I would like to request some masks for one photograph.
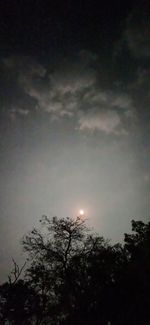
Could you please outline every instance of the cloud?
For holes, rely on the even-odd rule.
[[[27,109],[18,108],[14,107],[16,108],[11,108],[9,111],[9,117],[12,122],[15,121],[16,121],[16,120],[18,116],[22,117],[26,117],[29,113],[29,110]]]
[[[41,78],[43,81],[46,72],[45,68],[41,65],[28,57],[14,56],[10,56],[8,57],[0,59],[0,67],[1,71],[0,80],[0,96],[2,109],[1,112],[6,118],[9,117],[13,120],[21,116],[24,118],[34,110],[36,106],[36,102],[33,97],[32,97],[27,93],[26,88],[30,89],[33,82],[39,85]]]
[[[81,64],[71,63],[69,65],[65,63],[65,65],[60,66],[52,73],[48,74],[47,82],[45,86],[45,80],[41,78],[40,82],[38,84],[34,78],[27,80],[26,78],[26,83],[23,84],[24,90],[29,96],[33,98],[37,101],[37,105],[39,109],[50,114],[52,119],[56,119],[61,118],[65,116],[70,117],[74,116],[77,112],[79,108],[80,104],[80,100],[82,101],[83,94],[93,87],[96,81],[95,72],[92,68],[82,67]]]
[[[63,76],[57,72],[50,79],[50,84],[49,91],[41,93],[31,88],[29,94],[38,100],[38,106],[48,113],[50,113],[53,120],[67,116],[70,118],[74,117],[76,119],[78,127],[81,131],[88,130],[92,131],[97,130],[102,131],[108,134],[127,134],[125,123],[128,121],[133,119],[133,106],[130,97],[124,94],[116,94],[110,90],[101,90],[100,86],[97,85],[97,79],[90,75],[88,76],[83,74],[81,78],[78,76],[72,76],[71,72],[67,75]]]
[[[128,133],[129,129],[129,122],[134,121],[134,110],[131,99],[127,95],[115,94],[112,92],[107,91],[103,92],[97,89],[91,93],[84,95],[84,100],[86,97],[86,103],[88,100],[89,109],[80,111],[80,114],[78,122],[79,128],[81,131],[88,130],[93,132],[97,130],[103,132],[107,134],[124,135]]]
[[[127,133],[127,129],[134,120],[134,109],[132,100],[128,94],[108,88],[102,88],[99,78],[97,76],[96,66],[91,66],[91,62],[97,63],[98,58],[97,56],[84,50],[79,53],[79,60],[69,62],[65,61],[61,63],[51,71],[50,67],[45,68],[40,64],[28,58],[21,58],[11,57],[3,60],[3,64],[8,73],[12,76],[11,82],[15,84],[14,93],[18,94],[18,98],[12,99],[10,96],[11,101],[9,111],[10,116],[16,118],[19,116],[25,117],[34,109],[36,113],[41,112],[49,115],[50,121],[61,120],[66,118],[73,119],[76,124],[75,128],[83,132],[88,130],[92,132],[96,130],[109,134],[122,135]],[[85,56],[86,60],[82,60]]]
[[[135,57],[145,57],[149,58],[150,56],[150,18],[149,20],[150,14],[150,10],[149,1],[141,1],[134,9],[133,11],[129,16],[127,20],[127,27],[125,33],[125,37],[127,41],[129,48]]]
[[[109,111],[111,110],[105,111],[98,111],[96,108],[95,110],[86,112],[85,114],[83,113],[82,112],[78,122],[79,126],[79,128],[81,131],[88,130],[92,132],[96,130],[98,130],[106,133],[107,134],[111,134],[111,133],[115,134],[120,133],[120,130],[117,128],[120,126],[121,122],[119,115],[114,111]]]
[[[9,71],[13,71],[17,72],[17,76],[18,75],[21,81],[21,79],[25,80],[25,76],[28,80],[31,79],[32,79],[37,76],[40,77],[44,77],[46,72],[46,70],[42,65],[37,62],[36,62],[29,57],[23,56],[10,56],[6,58],[3,58],[2,60],[3,64]]]
[[[49,113],[52,120],[65,118],[63,117],[75,118],[77,125],[77,129],[80,129],[81,131],[88,130],[92,131],[97,130],[102,131],[108,134],[127,134],[126,130],[127,122],[134,119],[133,106],[132,101],[129,95],[120,92],[116,93],[110,89],[102,90],[97,78],[96,71],[87,64],[85,69],[82,65],[81,62],[63,66],[61,66],[48,76],[48,87],[43,90],[43,86],[40,90],[34,82],[33,82],[30,88],[26,90],[30,96],[37,100],[38,107],[47,113]]]

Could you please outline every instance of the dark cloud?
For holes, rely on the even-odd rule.
[[[15,56],[9,56],[9,57],[1,59],[0,66],[1,73],[0,80],[0,96],[1,104],[2,110],[1,108],[1,113],[7,117],[17,116],[27,116],[29,112],[33,110],[35,106],[35,100],[24,91],[24,88],[28,79],[28,85],[33,79],[38,80],[45,71],[39,64],[35,64],[31,59],[25,57]]]
[[[140,125],[145,128],[149,123],[150,114],[149,110],[150,102],[150,93],[149,89],[150,79],[150,69],[139,68],[137,72],[137,77],[135,81],[129,86],[129,90],[132,95],[133,100],[136,107],[137,114],[139,117]]]
[[[136,3],[128,15],[126,19],[126,23],[122,32],[121,37],[117,42],[114,47],[115,68],[118,72],[119,86],[123,86],[130,99],[132,100],[132,106],[135,108],[136,122],[139,128],[139,131],[144,137],[149,138],[149,122],[150,116],[149,112],[150,100],[149,86],[150,80],[150,36],[150,22],[149,18],[150,14],[150,10],[149,1],[144,0]]]
[[[145,57],[150,58],[150,18],[149,20],[150,14],[150,8],[149,1],[141,1],[134,9],[132,13],[129,16],[127,20],[127,27],[125,33],[125,37],[127,41],[129,48],[134,56],[138,58],[139,57]]]

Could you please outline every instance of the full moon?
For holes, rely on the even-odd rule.
[[[84,215],[84,211],[85,210],[81,209],[80,208],[79,213],[82,217]]]

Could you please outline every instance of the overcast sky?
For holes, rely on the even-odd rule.
[[[122,240],[124,232],[130,232],[130,219],[149,220],[149,196],[150,182],[149,159],[150,55],[150,10],[149,1],[106,1],[100,6],[100,1],[72,1],[51,1],[51,6],[48,10],[49,1],[13,1],[3,1],[0,5],[0,121],[0,175],[1,179],[0,198],[0,213],[1,281],[7,278],[13,256],[19,264],[24,258],[20,253],[20,240],[25,233],[37,225],[42,215],[64,217],[68,216],[75,217],[82,207],[88,217],[88,224],[106,238],[111,238],[114,242]]]

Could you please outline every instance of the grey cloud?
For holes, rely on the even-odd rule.
[[[79,108],[80,104],[80,100],[84,93],[92,87],[96,83],[95,71],[91,69],[86,69],[82,70],[79,64],[72,65],[60,67],[48,76],[47,85],[44,89],[41,82],[41,87],[33,80],[28,82],[28,87],[25,85],[24,89],[28,95],[37,100],[38,108],[42,110],[51,114],[52,118],[62,118],[64,115],[69,117],[74,116],[77,112]]]
[[[76,71],[74,72],[70,66],[70,71],[63,71],[63,74],[62,71],[55,72],[54,74],[50,76],[50,83],[52,87],[55,92],[61,94],[59,95],[64,95],[68,93],[74,94],[74,93],[82,91],[87,88],[91,87],[95,82],[95,75],[94,71]]]
[[[76,129],[82,131],[89,130],[93,132],[95,130],[101,131],[108,134],[127,134],[127,125],[132,124],[135,112],[132,101],[129,95],[109,89],[102,89],[97,77],[96,69],[91,66],[91,61],[99,59],[90,53],[84,51],[79,55],[83,57],[77,62],[73,62],[61,64],[54,71],[50,73],[42,65],[24,58],[20,59],[10,58],[3,60],[4,65],[8,71],[16,71],[17,75],[16,88],[18,84],[23,95],[22,102],[11,103],[10,111],[11,117],[15,118],[19,115],[23,117],[30,113],[30,104],[27,108],[25,104],[25,96],[34,101],[34,107],[38,115],[38,111],[40,111],[50,115],[49,116],[52,121],[65,118],[73,118],[76,123]],[[86,63],[81,63],[84,55],[86,58]]]
[[[9,116],[12,121],[15,120],[16,120],[17,116],[19,116],[19,115],[23,117],[27,116],[29,114],[29,110],[28,109],[24,109],[16,107],[15,108],[11,108],[9,112]]]
[[[99,111],[98,109],[94,109],[96,110],[86,112],[85,114],[83,113],[82,112],[78,122],[79,124],[79,128],[81,131],[88,130],[92,132],[96,130],[99,130],[105,132],[106,134],[110,134],[112,133],[116,134],[118,133],[117,129],[119,125],[120,126],[121,123],[119,115],[114,111],[109,111],[111,110],[105,111]]]
[[[108,134],[112,133],[117,134],[126,134],[127,132],[124,122],[133,118],[133,106],[130,97],[125,94],[116,94],[110,90],[102,91],[100,87],[97,83],[96,77],[92,75],[82,74],[82,76],[74,75],[70,72],[65,75],[59,74],[59,71],[50,77],[50,84],[49,89],[46,93],[37,91],[34,88],[30,90],[29,94],[37,99],[39,107],[45,111],[51,114],[52,119],[57,118],[62,118],[63,116],[74,117],[76,118],[79,129],[83,131],[87,129],[92,131],[96,130],[100,130]]]
[[[90,94],[85,95],[86,101],[88,100],[89,105],[89,109],[80,113],[79,121],[78,122],[80,131],[86,130],[93,131],[97,130],[102,131],[108,134],[127,134],[129,130],[129,121],[134,121],[134,110],[131,99],[127,95],[115,94],[111,92],[102,92],[98,90]]]
[[[132,103],[132,101],[129,95],[113,91],[111,89],[103,90],[102,91],[100,87],[96,87],[96,88],[91,89],[85,93],[83,98],[86,103],[86,104],[90,103],[93,105],[101,105],[104,109],[104,106],[107,110],[108,106],[110,109],[110,107],[118,109],[127,110],[133,108]]]

